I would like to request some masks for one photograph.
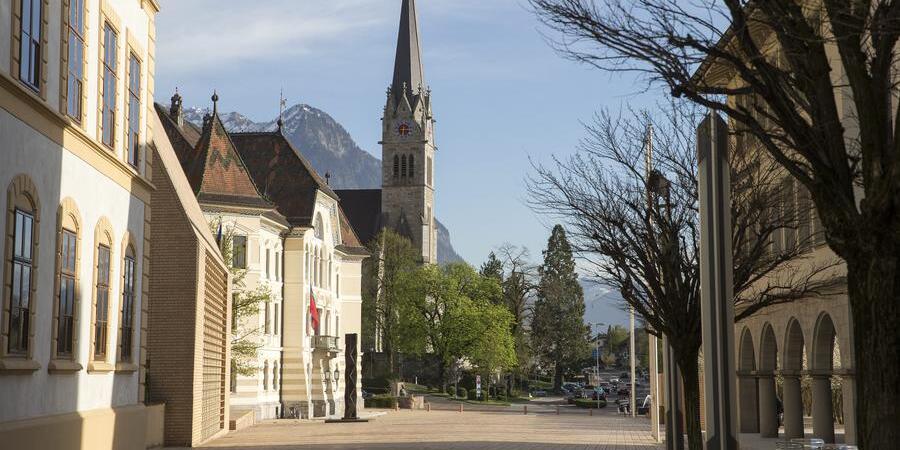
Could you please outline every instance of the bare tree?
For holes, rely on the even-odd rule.
[[[699,0],[687,3],[676,0],[529,0],[541,20],[559,35],[554,44],[567,56],[609,71],[633,71],[645,75],[649,84],[668,88],[673,95],[727,113],[737,128],[755,138],[759,146],[809,190],[823,222],[829,246],[846,262],[858,394],[856,407],[858,442],[865,448],[889,448],[900,440],[900,427],[883,427],[881,423],[900,423],[900,334],[895,329],[900,320],[900,143],[900,118],[896,87],[897,45],[900,34],[900,2],[893,0],[752,1],[742,0]]]
[[[511,394],[513,384],[521,388],[528,378],[528,374],[533,367],[533,359],[528,337],[532,308],[533,296],[537,287],[537,269],[530,261],[530,254],[527,248],[505,243],[497,249],[497,255],[503,266],[504,275],[502,284],[504,301],[507,308],[513,315],[514,319],[511,331],[515,340],[516,355],[520,365],[511,373],[511,378],[507,384],[507,394]]]
[[[698,361],[702,337],[700,319],[699,210],[695,133],[701,115],[689,105],[671,105],[657,119],[648,112],[630,111],[619,116],[598,114],[578,152],[568,159],[555,159],[550,167],[538,165],[528,183],[532,209],[565,221],[577,251],[598,278],[621,293],[624,301],[649,323],[651,334],[668,336],[684,381],[687,428],[691,449],[701,448]],[[795,240],[791,246],[773,247],[775,232],[797,229],[801,215],[781,206],[785,193],[781,182],[769,167],[742,163],[738,157],[733,172],[735,195],[732,209],[734,228],[734,291],[738,321],[767,306],[821,293],[829,286],[819,278],[834,264],[816,265],[806,271],[780,269],[804,257],[813,237]],[[648,162],[648,130],[653,130],[652,158]]]

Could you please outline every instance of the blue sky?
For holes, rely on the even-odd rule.
[[[505,242],[527,246],[537,260],[553,225],[534,215],[525,204],[524,179],[532,168],[528,158],[546,162],[552,154],[569,155],[584,135],[582,124],[601,108],[617,109],[627,102],[646,100],[639,92],[644,86],[627,76],[613,76],[559,57],[545,41],[539,25],[523,0],[417,0],[427,82],[433,90],[437,129],[437,215],[450,228],[456,249],[472,264],[480,264],[491,249]],[[165,102],[178,85],[188,105],[207,106],[212,88],[219,89],[221,111],[238,110],[257,120],[269,120],[277,114],[279,91],[283,87],[290,104],[301,102],[323,109],[344,125],[362,148],[380,157],[380,117],[392,71],[401,0],[270,0],[251,2],[235,0],[161,0],[163,10],[158,17],[157,98]]]

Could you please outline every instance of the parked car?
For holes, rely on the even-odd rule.
[[[540,389],[536,389],[531,391],[531,393],[533,397],[546,397],[548,394],[546,390]]]
[[[591,399],[596,401],[597,400],[606,400],[607,396],[606,391],[605,391],[601,388],[597,388],[591,392]]]

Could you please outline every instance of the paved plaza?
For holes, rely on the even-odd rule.
[[[263,423],[251,428],[230,434],[203,447],[234,450],[369,450],[407,449],[438,450],[540,450],[546,449],[575,450],[658,449],[663,447],[653,443],[648,433],[649,425],[646,419],[617,416],[612,408],[591,417],[586,410],[568,409],[558,416],[553,409],[526,415],[511,409],[501,411],[413,411],[389,412],[368,423],[356,424],[326,424],[319,422],[280,421]]]

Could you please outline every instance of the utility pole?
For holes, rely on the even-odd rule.
[[[632,417],[636,417],[636,394],[635,390],[636,386],[636,358],[635,351],[636,347],[635,330],[635,312],[633,307],[630,310],[630,387],[630,395],[631,413]]]

